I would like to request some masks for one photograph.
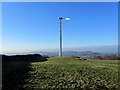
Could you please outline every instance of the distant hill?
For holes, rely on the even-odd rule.
[[[63,48],[64,52],[63,51],[63,56],[79,56],[94,55],[107,55],[118,54],[118,45],[107,45],[103,46],[95,46],[81,47],[77,47],[73,48],[75,47],[71,48]],[[46,49],[44,50],[40,51],[42,50],[38,50],[27,52],[23,52],[17,53],[19,52],[15,53],[5,52],[2,54],[11,55],[22,55],[26,54],[24,55],[29,54],[38,54],[52,56],[58,56],[58,49]]]
[[[64,54],[62,55],[67,56],[80,56],[93,55],[102,55],[100,53],[89,51],[66,51],[62,53]]]
[[[103,55],[101,53],[89,51],[63,51],[63,56],[80,56],[93,55]],[[53,52],[42,51],[38,52],[32,52],[35,53],[43,55],[54,56],[58,56],[58,52],[57,51],[55,52],[56,51]]]

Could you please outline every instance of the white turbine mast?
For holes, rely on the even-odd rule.
[[[60,26],[59,33],[59,57],[62,57],[62,20],[70,20],[70,18],[64,18],[60,17],[59,18],[58,17]]]

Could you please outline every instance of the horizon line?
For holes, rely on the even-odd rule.
[[[58,51],[60,49],[58,48],[49,48],[45,49],[31,49],[17,50],[10,50],[6,51],[8,50],[3,50],[3,48],[0,52],[1,53],[25,53],[29,52],[27,53],[31,52],[44,51]],[[118,48],[118,45],[114,44],[115,45],[100,45],[92,46],[88,46],[74,47],[63,47],[63,51],[67,51],[65,50],[69,51],[69,49],[80,49],[81,47],[81,49],[90,48],[94,48],[103,47],[101,48],[108,47],[113,47],[114,46]],[[74,50],[72,50],[72,51],[73,51]],[[88,51],[89,51],[89,50],[88,49]]]

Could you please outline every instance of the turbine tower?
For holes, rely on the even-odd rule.
[[[60,40],[59,41],[59,57],[62,57],[62,20],[70,20],[70,18],[64,18],[60,17],[59,18],[58,17],[60,26],[59,37]]]

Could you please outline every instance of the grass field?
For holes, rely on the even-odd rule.
[[[25,82],[22,87],[25,89],[29,89],[52,88],[50,89],[57,88],[69,88],[94,89],[113,89],[117,89],[118,87],[118,60],[89,60],[83,61],[77,60],[72,57],[61,57],[63,58],[55,57],[51,57],[47,59],[49,60],[48,61],[42,62],[32,62],[30,66],[32,70],[28,72],[28,77],[30,78],[25,79]]]
[[[31,60],[26,62],[26,61],[21,60],[17,61],[5,62],[2,64],[2,79],[3,89],[1,90],[40,90],[43,88],[45,89],[56,90],[56,88],[62,89],[63,88],[72,88],[76,90],[79,89],[95,89],[104,90],[108,89],[115,90],[118,88],[118,61],[120,60],[76,60],[75,58],[71,57],[61,57],[63,58],[57,57],[52,57],[45,59],[41,59],[41,57],[36,57],[32,62]],[[22,58],[17,58],[20,59]]]

